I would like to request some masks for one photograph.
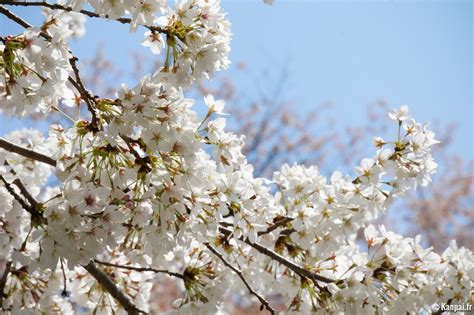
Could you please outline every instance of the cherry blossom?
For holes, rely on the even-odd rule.
[[[209,95],[202,100],[187,98],[185,91],[194,83],[212,77],[213,73],[229,66],[230,25],[217,0],[184,0],[168,8],[166,1],[71,1],[52,6],[42,27],[27,27],[24,33],[3,38],[1,71],[3,92],[0,96],[2,113],[21,116],[36,113],[46,117],[74,95],[78,95],[91,116],[73,119],[69,125],[51,125],[48,137],[33,129],[15,131],[0,140],[0,259],[6,262],[0,286],[0,308],[7,314],[42,312],[71,314],[79,306],[82,312],[94,314],[136,314],[149,312],[151,283],[157,276],[170,277],[179,285],[180,295],[174,303],[174,313],[213,314],[220,312],[227,292],[248,293],[272,315],[276,312],[265,296],[271,293],[280,293],[288,314],[335,313],[393,314],[432,311],[435,303],[462,303],[471,301],[474,258],[470,250],[457,247],[454,240],[442,255],[422,247],[420,237],[407,238],[375,225],[374,221],[409,190],[428,185],[437,166],[431,155],[432,146],[438,143],[432,130],[411,118],[407,105],[388,113],[394,124],[392,139],[375,138],[373,156],[362,159],[351,175],[335,171],[328,177],[321,174],[317,166],[284,165],[269,179],[255,177],[253,168],[243,153],[245,138],[225,130],[224,102]],[[67,46],[68,37],[83,35],[83,21],[86,16],[94,18],[102,17],[130,25],[130,31],[147,28],[144,45],[158,55],[165,52],[164,67],[144,77],[132,87],[124,85],[118,88],[114,99],[103,98],[86,89],[81,81],[76,58]],[[204,115],[198,115],[196,103],[208,107]],[[365,241],[357,241],[358,233],[365,236]],[[6,16],[15,20],[11,12],[6,9]]]

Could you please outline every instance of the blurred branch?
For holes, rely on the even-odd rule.
[[[54,167],[56,166],[56,161],[45,155],[29,149],[18,146],[5,139],[2,137],[0,137],[0,148],[2,148],[10,152],[12,152],[20,155],[24,157],[44,163],[50,165]]]

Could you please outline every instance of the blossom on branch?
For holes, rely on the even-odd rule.
[[[471,298],[474,258],[469,250],[457,247],[455,242],[441,255],[420,246],[420,238],[407,238],[371,224],[396,200],[412,189],[429,184],[437,166],[431,155],[432,146],[438,142],[430,129],[412,119],[406,105],[388,115],[395,121],[392,141],[376,139],[374,156],[362,160],[353,177],[336,171],[327,179],[316,166],[284,165],[268,180],[256,177],[243,152],[244,138],[225,130],[224,103],[210,95],[201,100],[185,98],[185,89],[228,65],[230,26],[217,0],[182,0],[172,8],[159,1],[87,2],[96,12],[81,10],[86,2],[73,0],[63,5],[43,5],[51,9],[94,17],[103,16],[130,25],[133,32],[140,24],[149,29],[147,45],[157,53],[166,51],[164,66],[155,73],[144,77],[133,87],[121,86],[113,99],[97,96],[85,88],[66,40],[73,32],[57,30],[52,18],[40,28],[27,27],[25,34],[3,38],[1,73],[3,78],[2,112],[21,116],[39,111],[33,105],[39,104],[45,117],[51,109],[61,112],[58,101],[71,95],[69,89],[75,90],[87,106],[91,117],[75,119],[63,113],[72,123],[66,126],[52,125],[47,139],[31,129],[15,132],[0,140],[0,197],[0,259],[6,262],[0,283],[0,308],[11,315],[23,312],[71,313],[76,305],[91,313],[121,313],[136,314],[149,312],[151,281],[158,274],[176,279],[182,295],[174,302],[175,313],[210,314],[219,312],[227,292],[248,292],[271,314],[277,313],[265,296],[274,292],[282,295],[288,313],[407,313],[428,310],[436,303],[469,302]],[[201,118],[194,109],[195,102],[205,103],[209,111]],[[22,21],[2,6],[0,12],[16,22]],[[358,231],[364,231],[365,242],[356,242]],[[54,166],[55,180],[47,180]]]

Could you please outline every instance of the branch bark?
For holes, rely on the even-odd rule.
[[[24,28],[28,28],[32,26],[31,25],[13,13],[2,6],[0,6],[0,12],[18,24],[24,27]],[[1,1],[0,4],[4,4],[4,1]]]
[[[44,218],[40,212],[36,211],[35,205],[29,205],[27,201],[24,199],[18,194],[16,192],[10,183],[1,175],[0,176],[0,181],[4,184],[6,189],[14,199],[18,201],[23,208],[31,215],[31,219],[39,223],[44,223],[45,219]],[[23,183],[21,185],[24,187]],[[19,182],[19,179],[15,179],[18,180]]]
[[[133,304],[130,300],[117,286],[104,271],[97,267],[95,263],[91,261],[87,266],[83,266],[96,280],[99,284],[119,302],[129,315],[147,314],[146,312],[139,309]]]
[[[249,245],[255,249],[259,252],[269,257],[278,262],[302,277],[310,279],[315,283],[318,281],[326,283],[338,283],[343,281],[338,281],[320,275],[304,268],[289,260],[275,252],[262,245],[258,243],[254,243],[246,238],[240,237],[239,240],[244,242]],[[223,227],[219,227],[220,232],[225,235],[231,235],[232,231],[228,229]]]
[[[69,81],[78,91],[83,99],[86,103],[89,111],[91,113],[92,119],[91,123],[94,130],[99,130],[99,124],[98,117],[96,111],[96,99],[92,95],[86,88],[79,74],[79,70],[76,63],[79,59],[77,57],[73,57],[68,60],[73,70],[76,80],[74,80],[69,76]]]
[[[45,155],[32,150],[17,145],[7,140],[2,137],[0,137],[0,148],[2,148],[10,152],[12,152],[20,155],[24,157],[32,159],[50,165],[54,167],[56,166],[56,161],[49,157]]]
[[[282,219],[276,220],[274,224],[268,227],[265,231],[261,231],[256,234],[259,236],[261,236],[272,232],[280,227],[284,226],[288,223],[294,220],[293,218],[289,217],[283,217]]]

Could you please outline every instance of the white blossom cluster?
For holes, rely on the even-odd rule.
[[[284,165],[271,180],[253,177],[253,168],[242,153],[244,138],[225,131],[224,102],[209,95],[204,98],[207,113],[201,118],[193,108],[195,101],[184,97],[183,89],[194,81],[206,78],[227,64],[229,31],[218,1],[181,1],[173,8],[166,8],[165,2],[144,1],[88,1],[97,13],[114,19],[131,13],[133,24],[154,24],[157,12],[164,13],[163,33],[150,33],[149,47],[158,52],[167,46],[174,65],[143,78],[135,87],[121,86],[114,99],[96,97],[88,100],[93,110],[91,119],[78,120],[71,126],[52,125],[47,139],[37,131],[24,129],[8,135],[5,140],[46,157],[41,161],[0,143],[0,261],[6,262],[9,270],[0,297],[0,309],[7,314],[70,314],[79,309],[81,313],[102,314],[126,314],[123,301],[117,301],[87,269],[93,263],[100,267],[139,310],[148,313],[151,288],[157,273],[176,278],[180,290],[172,314],[216,314],[222,306],[227,292],[250,292],[268,311],[272,310],[263,297],[279,293],[287,314],[415,314],[422,310],[430,312],[433,304],[472,302],[474,259],[472,251],[457,247],[455,242],[441,255],[422,247],[419,238],[406,238],[371,224],[395,201],[410,189],[429,184],[436,167],[430,152],[436,142],[434,133],[411,118],[406,105],[390,113],[396,132],[393,140],[374,139],[376,154],[355,167],[355,177],[335,171],[329,179],[321,175],[316,166]],[[45,29],[29,29],[24,35],[7,40],[2,52],[14,53],[13,63],[1,65],[10,92],[2,98],[2,110],[12,109],[18,114],[34,112],[23,100],[32,92],[38,99],[33,105],[56,101],[69,95],[63,88],[68,75],[71,57],[64,40],[73,32],[82,33],[68,17],[62,25],[71,25],[71,32],[48,27],[49,38],[37,36]],[[12,92],[10,75],[34,87],[17,95]],[[30,77],[37,72],[47,79],[53,90],[41,97],[46,83],[38,85]],[[50,69],[39,72],[46,64],[39,61],[47,50],[55,58]],[[36,70],[26,74],[11,72],[20,64]],[[73,1],[68,4],[79,10],[85,1]],[[58,70],[65,81],[52,78]],[[358,232],[365,236],[365,241],[357,241]]]
[[[135,30],[138,25],[152,25],[158,14],[167,7],[167,0],[121,0],[117,1],[113,0],[68,0],[64,2],[68,7],[72,7],[74,11],[79,11],[89,5],[93,8],[96,13],[103,17],[111,19],[117,19],[130,14],[132,18],[131,29]]]
[[[68,50],[67,41],[69,37],[81,37],[84,33],[84,17],[80,14],[61,11],[47,11],[45,23],[40,27],[27,28],[23,34],[16,36],[9,36],[5,38],[2,45],[0,44],[1,65],[0,72],[0,111],[6,114],[21,116],[28,114],[41,113],[46,113],[58,105],[61,100],[72,93],[68,88],[67,83],[71,68],[69,60],[72,56]]]
[[[221,11],[219,1],[214,0],[210,1],[183,0],[176,3],[175,8],[167,8],[162,16],[154,21],[160,26],[165,36],[156,31],[152,30],[145,33],[144,46],[149,46],[153,53],[159,54],[162,50],[166,50],[166,58],[163,66],[155,75],[155,80],[166,81],[175,86],[188,87],[192,82],[211,78],[216,71],[227,68],[230,63],[228,57],[230,50],[230,42],[231,38],[230,25]]]
[[[66,3],[77,11],[83,8],[87,2],[100,16],[115,19],[129,16],[131,20],[130,25],[131,31],[135,31],[139,25],[147,27],[149,31],[145,32],[143,45],[149,47],[154,54],[164,51],[163,66],[155,75],[155,80],[166,81],[175,86],[188,87],[192,82],[204,79],[209,79],[216,71],[227,68],[230,63],[228,57],[230,50],[230,43],[231,37],[230,24],[222,12],[219,0],[180,0],[176,2],[174,7],[168,7],[166,0],[142,0],[138,1],[128,0],[117,1],[101,0],[71,0]]]

